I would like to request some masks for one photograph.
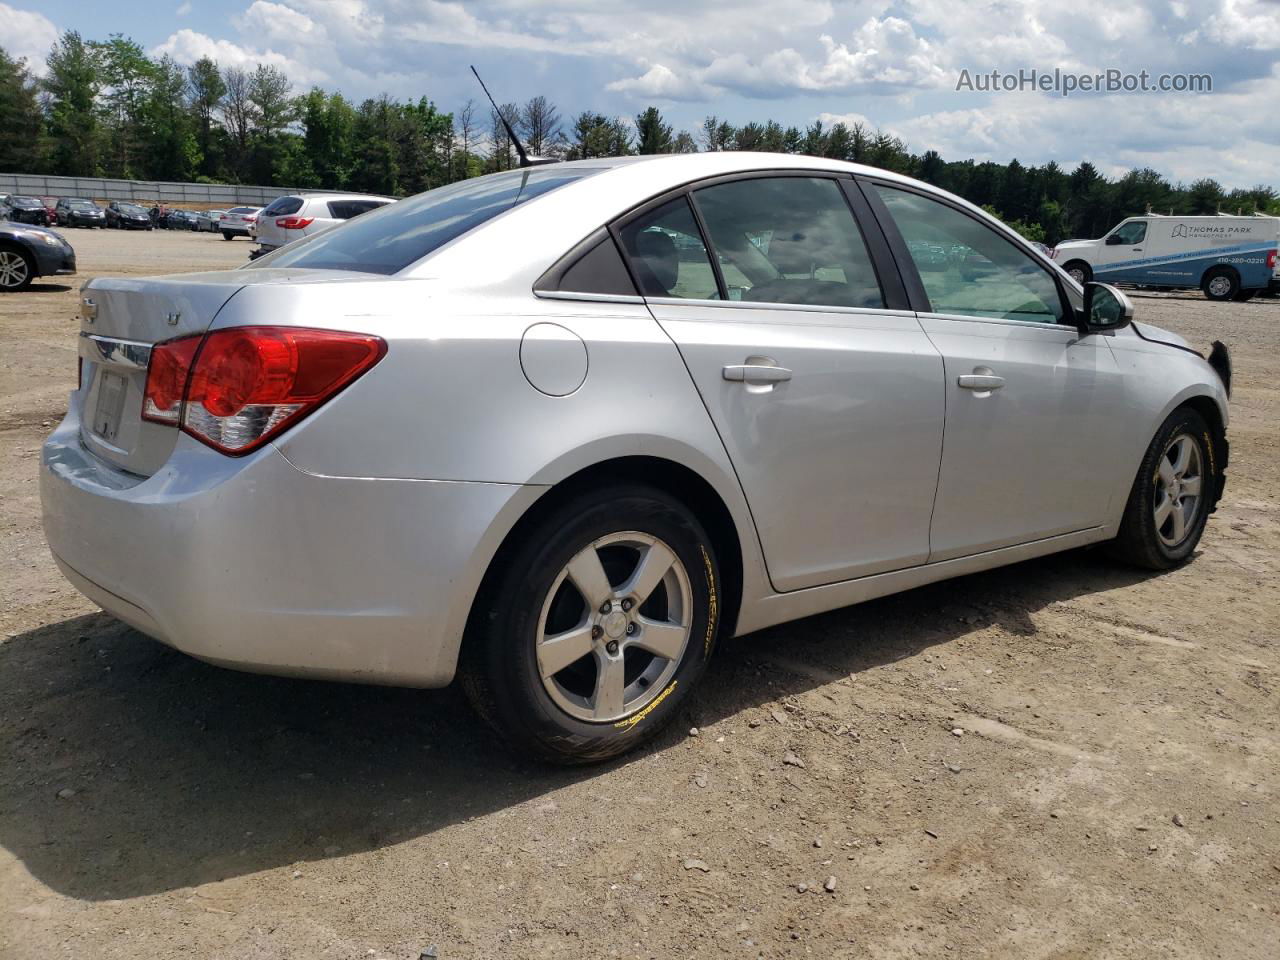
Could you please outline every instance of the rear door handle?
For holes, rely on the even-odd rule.
[[[990,391],[1002,388],[1006,382],[1003,377],[992,375],[972,374],[968,375],[960,375],[957,381],[959,388],[978,391]]]
[[[792,370],[775,365],[757,364],[726,365],[722,369],[723,379],[727,381],[742,382],[753,384],[768,384],[789,381],[792,377]]]

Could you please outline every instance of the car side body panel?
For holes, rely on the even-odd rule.
[[[147,478],[130,477],[83,448],[76,405],[46,444],[41,481],[47,540],[74,583],[112,612],[196,656],[246,669],[424,686],[440,686],[452,678],[471,604],[491,562],[520,519],[559,483],[596,464],[637,455],[672,461],[698,474],[726,504],[744,559],[739,634],[929,582],[1115,536],[1134,471],[1151,436],[1167,412],[1191,397],[1210,397],[1226,419],[1225,392],[1205,360],[1174,346],[1148,343],[1130,329],[1106,338],[1125,387],[1115,412],[1122,420],[1115,471],[1092,491],[1106,506],[1097,526],[925,564],[913,555],[904,568],[781,592],[769,581],[753,516],[733,462],[678,348],[641,297],[579,298],[535,295],[534,284],[568,249],[640,203],[683,183],[727,173],[783,167],[869,175],[868,169],[814,158],[722,153],[624,162],[502,215],[390,277],[251,268],[226,274],[236,289],[214,319],[212,329],[262,323],[358,331],[385,338],[389,351],[377,366],[276,441],[243,458],[226,458],[182,433],[169,460]],[[130,564],[119,563],[123,544],[133,544]]]

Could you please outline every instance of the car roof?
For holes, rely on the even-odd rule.
[[[725,151],[715,152],[581,160],[531,168],[539,172],[582,171],[583,177],[517,206],[451,242],[406,270],[404,276],[440,279],[474,277],[478,247],[490,273],[500,264],[515,286],[531,283],[561,256],[604,225],[655,196],[699,180],[741,173],[766,173],[770,170],[862,175],[908,186],[950,199],[1017,240],[1017,235],[975,205],[920,181],[881,169],[827,158],[778,153]],[[530,236],[537,236],[537,243],[529,243]]]

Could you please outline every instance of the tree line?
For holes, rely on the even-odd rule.
[[[1267,185],[1229,191],[1209,176],[1185,186],[1145,167],[1111,179],[1086,160],[1069,172],[1054,162],[1039,166],[945,159],[934,150],[913,154],[901,139],[859,123],[783,125],[773,120],[736,125],[712,115],[695,131],[677,130],[652,106],[630,121],[588,110],[567,118],[543,95],[493,108],[469,101],[454,113],[443,112],[428,98],[401,101],[385,95],[355,103],[342,94],[315,87],[300,93],[278,67],[221,66],[207,57],[185,68],[168,56],[150,58],[138,43],[118,33],[96,42],[69,30],[52,46],[44,76],[34,78],[24,62],[0,49],[0,171],[25,173],[196,182],[244,183],[405,195],[517,165],[503,119],[509,122],[530,154],[567,159],[723,150],[750,150],[819,156],[861,163],[909,175],[951,191],[995,213],[1029,238],[1052,244],[1071,237],[1097,237],[1125,217],[1149,212],[1187,214],[1280,212],[1280,194]]]

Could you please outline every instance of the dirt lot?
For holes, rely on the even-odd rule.
[[[1233,344],[1237,377],[1229,489],[1193,563],[1161,577],[1116,567],[1094,552],[1073,553],[942,584],[726,643],[692,712],[653,748],[603,768],[566,773],[515,760],[493,744],[453,689],[429,693],[272,679],[217,670],[154,643],[104,616],[60,578],[41,541],[36,477],[39,444],[62,413],[74,375],[77,281],[99,273],[140,274],[239,264],[250,246],[207,235],[68,231],[80,257],[81,278],[0,299],[0,539],[0,957],[395,958],[413,960],[433,944],[442,958],[746,957],[1275,958],[1280,955],[1280,734],[1277,693],[1280,688],[1280,301],[1221,306],[1194,296],[1141,298],[1138,315],[1205,345],[1216,336]]]

